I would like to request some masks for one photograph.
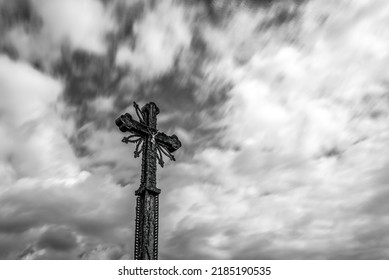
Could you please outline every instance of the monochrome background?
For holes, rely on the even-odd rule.
[[[179,136],[183,146],[175,154],[177,161],[158,169],[158,186],[161,190],[159,259],[389,259],[389,69],[389,2],[385,0],[354,0],[214,1],[70,0],[0,0],[0,259],[133,259],[135,191],[139,185],[141,160],[133,158],[134,146],[121,143],[123,135],[114,124],[115,118],[125,112],[134,113],[131,102],[145,103],[153,101],[161,108],[158,118],[159,130]]]

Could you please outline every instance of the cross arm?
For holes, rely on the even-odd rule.
[[[115,120],[116,124],[122,132],[130,132],[139,136],[145,136],[151,133],[156,133],[157,131],[154,129],[150,128],[143,124],[133,119],[129,113],[126,113]],[[162,132],[158,132],[155,138],[158,143],[166,148],[171,154],[181,147],[181,143],[176,135],[169,136]]]
[[[129,113],[125,113],[127,114],[122,115],[115,120],[115,123],[119,128],[122,132],[129,132],[137,135],[141,137],[147,136],[148,132],[148,131],[147,127],[143,124],[133,119],[131,115]]]
[[[158,132],[155,137],[157,150],[157,157],[158,163],[162,166],[160,167],[164,167],[163,154],[165,155],[171,160],[175,161],[175,157],[171,154],[181,147],[181,143],[177,136],[175,135],[169,136],[164,133],[160,132]]]
[[[163,146],[171,153],[175,152],[177,150],[181,147],[181,143],[177,136],[175,135],[169,136],[164,133],[160,132],[156,135],[156,140],[158,144]]]

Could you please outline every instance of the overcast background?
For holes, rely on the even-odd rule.
[[[153,100],[161,108],[158,118],[159,130],[179,136],[183,146],[175,154],[177,161],[158,169],[158,186],[161,190],[159,259],[389,259],[389,28],[389,4],[387,0],[228,1],[22,0],[0,0],[0,259],[133,259],[135,192],[139,185],[141,160],[133,158],[134,146],[121,143],[123,135],[115,126],[114,119],[124,112],[134,113],[132,101],[142,105]]]

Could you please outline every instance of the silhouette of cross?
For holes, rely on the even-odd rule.
[[[163,155],[174,161],[175,157],[171,154],[181,147],[181,143],[176,135],[169,136],[162,132],[159,132],[157,128],[157,116],[159,110],[155,103],[151,102],[145,105],[140,109],[138,105],[134,101],[134,107],[139,121],[134,120],[129,113],[122,115],[114,121],[122,132],[130,132],[131,135],[123,138],[121,142],[128,143],[135,143],[136,147],[134,153],[134,158],[138,157],[142,152],[142,161],[141,180],[140,187],[134,192],[137,197],[136,210],[136,221],[134,255],[134,259],[140,259],[149,260],[158,259],[158,227],[159,195],[161,190],[156,187],[156,178],[157,160],[161,167],[164,167]]]

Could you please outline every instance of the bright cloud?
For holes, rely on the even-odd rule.
[[[43,65],[48,66],[50,62],[59,58],[63,46],[71,47],[73,49],[79,49],[98,54],[105,54],[107,47],[106,35],[110,32],[115,30],[116,24],[113,18],[111,11],[106,9],[103,4],[99,1],[94,0],[68,1],[57,0],[53,1],[39,0],[31,0],[24,7],[34,17],[32,21],[25,24],[12,25],[6,34],[6,38],[18,52],[19,56],[33,62],[40,61]],[[16,2],[14,9],[20,8]]]
[[[233,84],[229,100],[223,108],[225,116],[221,122],[226,128],[223,141],[235,150],[215,152],[206,149],[201,153],[204,157],[192,167],[201,180],[214,181],[213,185],[197,183],[175,191],[174,197],[191,198],[171,201],[179,210],[181,219],[169,222],[188,233],[184,243],[200,234],[192,228],[208,226],[211,232],[219,232],[214,238],[207,232],[202,240],[190,245],[191,257],[210,258],[327,258],[355,258],[359,253],[361,258],[388,258],[386,251],[361,252],[358,231],[373,224],[361,209],[361,205],[368,203],[375,192],[370,186],[378,185],[376,175],[388,162],[388,109],[385,67],[388,58],[389,40],[382,29],[387,13],[388,4],[381,2],[367,8],[363,3],[347,1],[329,4],[325,1],[311,1],[301,8],[300,15],[285,26],[271,26],[266,28],[267,11],[237,10],[223,27],[206,26],[203,36],[216,58],[209,60],[205,69],[209,77]],[[374,223],[375,227],[385,226],[385,218]],[[212,247],[211,253],[202,252],[192,253],[200,247],[207,251]],[[362,38],[367,38],[369,44],[359,43]],[[201,166],[209,166],[203,174]],[[222,211],[224,205],[228,205],[229,210]],[[344,246],[346,240],[356,240]],[[246,245],[242,240],[253,240]]]
[[[132,48],[126,44],[120,47],[117,54],[116,61],[119,65],[128,65],[144,79],[154,78],[164,74],[170,70],[173,66],[177,55],[184,49],[189,47],[191,40],[191,32],[188,20],[188,14],[183,6],[173,5],[173,1],[162,1],[150,12],[146,14],[142,20],[134,24],[135,42],[135,46]]]
[[[24,63],[19,63],[12,61],[3,55],[0,59],[0,93],[2,101],[1,105],[2,117],[1,126],[4,142],[1,163],[7,170],[11,169],[16,177],[13,179],[34,176],[47,178],[56,177],[57,179],[75,176],[79,173],[78,165],[69,145],[61,132],[61,121],[54,110],[54,106],[62,90],[61,83],[41,73]]]
[[[98,53],[103,53],[106,48],[104,37],[107,32],[113,30],[114,26],[114,22],[101,2],[93,0],[71,1],[64,1],[58,0],[54,1],[42,0],[33,0],[34,7],[39,15],[42,17],[44,26],[42,32],[55,42],[60,43],[68,39],[73,47],[82,49]]]

